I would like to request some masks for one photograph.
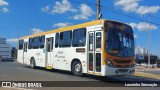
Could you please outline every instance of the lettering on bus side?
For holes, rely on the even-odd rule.
[[[56,55],[54,56],[57,58],[65,58],[65,55],[63,51],[58,51]]]
[[[39,52],[35,54],[38,56],[41,56],[41,53]]]

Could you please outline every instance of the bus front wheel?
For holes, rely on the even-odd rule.
[[[83,75],[82,70],[82,66],[81,62],[77,61],[75,61],[72,66],[72,71],[75,76],[81,77]]]

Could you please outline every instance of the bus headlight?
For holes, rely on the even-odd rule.
[[[108,66],[110,67],[114,67],[114,66],[109,60],[105,58],[105,60]]]

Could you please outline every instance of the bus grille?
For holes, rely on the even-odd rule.
[[[118,68],[126,68],[130,67],[130,65],[114,65]]]
[[[123,73],[128,72],[128,69],[118,69],[118,72]]]
[[[113,60],[117,63],[122,64],[127,64],[131,62],[131,60]]]

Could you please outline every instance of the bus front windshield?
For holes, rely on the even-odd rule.
[[[106,40],[106,52],[111,55],[122,57],[125,57],[134,56],[134,40],[133,36],[132,29],[131,28],[127,28],[124,30],[123,31],[119,29],[115,28],[108,28],[108,30],[106,32],[106,37],[107,35]],[[131,30],[127,30],[127,29],[131,29]]]

